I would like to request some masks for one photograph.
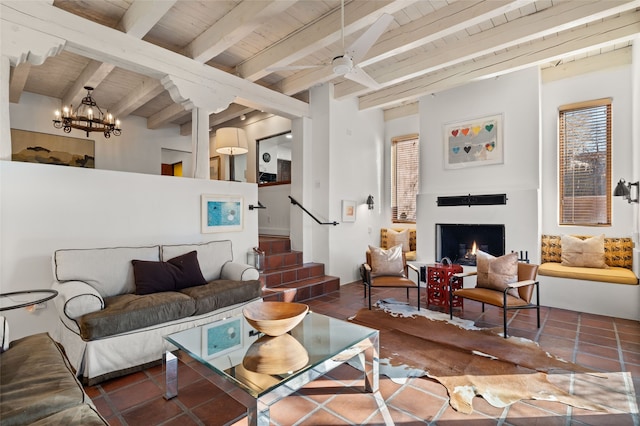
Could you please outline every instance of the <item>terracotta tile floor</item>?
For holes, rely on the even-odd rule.
[[[163,399],[164,379],[161,365],[85,389],[101,413],[112,425],[245,425],[244,407],[210,381],[214,379],[211,372],[194,361],[183,357],[179,366],[179,396],[169,401]],[[506,408],[495,408],[478,396],[473,400],[475,412],[469,415],[458,413],[449,406],[445,388],[435,381],[425,378],[412,378],[400,386],[382,375],[379,388],[395,425],[576,425],[640,425],[638,391],[631,399],[619,393],[603,392],[612,405],[632,414],[607,414],[578,409],[554,402],[529,400],[516,403]],[[628,372],[619,383],[611,383],[613,389],[640,389],[640,322],[544,307],[541,311],[542,328],[535,328],[535,310],[510,314],[510,334],[535,340],[545,349],[556,355],[603,372]],[[343,365],[308,385],[300,391],[278,402],[271,407],[272,424],[284,426],[294,425],[385,424],[384,419],[372,395],[363,393],[361,373],[347,365]],[[340,290],[307,302],[313,311],[345,319],[367,305],[360,282],[343,285]],[[502,326],[501,310],[490,306],[482,314],[480,304],[466,300],[463,313],[455,313],[483,327]],[[402,301],[405,294],[403,289],[375,290],[373,300],[392,296]]]

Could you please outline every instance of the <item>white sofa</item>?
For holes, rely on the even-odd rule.
[[[233,261],[231,240],[194,244],[57,250],[52,257],[55,282],[51,286],[60,293],[54,300],[60,321],[54,337],[64,347],[71,364],[76,370],[83,383],[91,385],[110,378],[130,373],[160,362],[165,348],[163,336],[239,313],[247,303],[262,298],[258,272],[254,267]],[[138,295],[132,260],[163,262],[193,251],[197,252],[197,262],[207,284],[180,290]]]

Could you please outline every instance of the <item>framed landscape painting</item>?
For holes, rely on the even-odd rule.
[[[243,217],[244,207],[243,198],[239,196],[210,195],[203,194],[201,198],[201,233],[207,233],[241,231],[243,228]]]
[[[498,114],[474,119],[444,124],[444,161],[445,169],[454,169],[503,163],[504,146],[502,135],[502,114]]]
[[[11,139],[12,161],[17,161],[78,167],[87,168],[95,168],[95,141],[90,139],[77,138],[66,136],[49,134],[15,129],[11,129]]]

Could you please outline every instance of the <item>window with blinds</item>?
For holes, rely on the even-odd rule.
[[[604,226],[611,225],[611,98],[603,99],[562,106],[559,110],[559,185],[560,225]]]
[[[416,197],[418,192],[419,180],[419,139],[417,134],[392,138],[391,166],[391,199],[392,221],[395,223],[415,223],[416,219]]]

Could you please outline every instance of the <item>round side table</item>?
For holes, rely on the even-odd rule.
[[[48,289],[38,289],[36,290],[29,290],[4,293],[0,294],[0,311],[16,309],[39,304],[54,298],[59,294],[56,290]]]

